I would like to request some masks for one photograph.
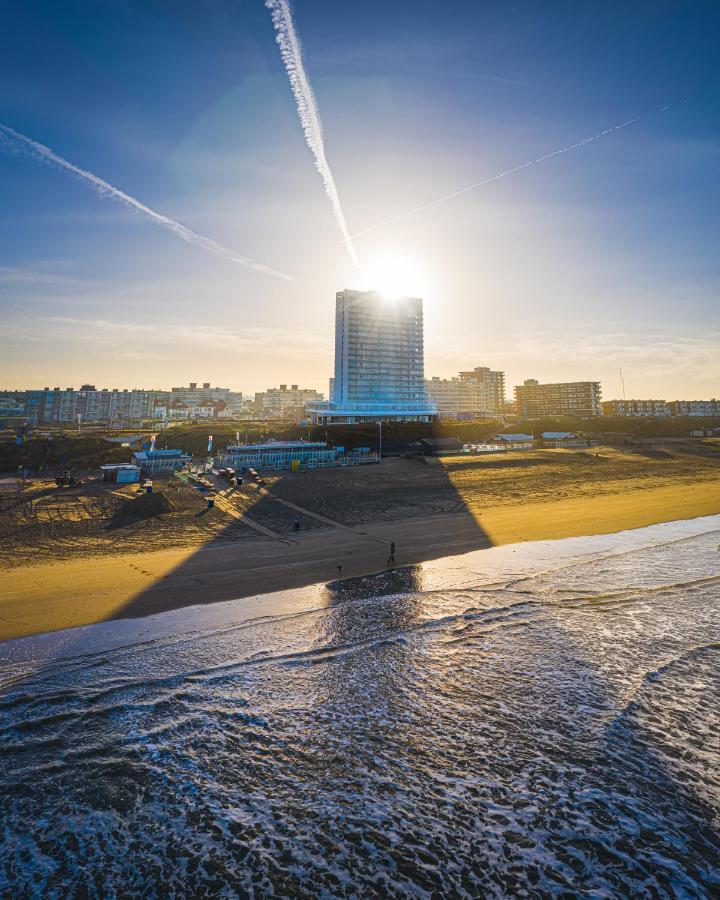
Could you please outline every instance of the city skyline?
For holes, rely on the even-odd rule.
[[[170,392],[188,390],[187,386],[177,385],[167,380],[158,384],[150,384],[141,377],[134,382],[123,381],[119,383],[102,383],[101,379],[81,377],[71,384],[51,378],[41,385],[37,378],[37,384],[0,384],[0,392],[17,392],[46,390],[65,391],[150,391]],[[269,382],[257,387],[247,388],[240,382],[222,385],[222,379],[212,379],[206,382],[194,382],[206,388],[214,384],[213,390],[222,389],[240,393],[245,398],[286,387],[289,383],[296,390],[300,382],[294,382],[292,373],[284,381],[276,377]],[[638,401],[641,397],[640,392],[632,393],[627,387],[627,379],[621,368],[606,387],[600,380],[601,391],[605,392],[604,401],[612,400],[621,403]],[[506,377],[507,369],[500,364],[494,374],[500,375],[510,391],[527,383],[540,381],[544,385],[574,383],[570,378],[560,378],[553,380],[518,375],[518,382]],[[431,381],[454,382],[473,373],[462,368],[468,361],[462,359],[451,373],[439,375],[425,370],[425,385],[429,385]],[[332,385],[334,366],[324,384],[300,384],[300,390],[311,391],[330,397],[328,382]],[[663,402],[686,401],[690,395],[683,395],[682,391],[675,391],[672,396],[663,396]],[[659,399],[662,391],[652,390],[645,395],[648,400],[652,398]],[[180,376],[179,380],[193,386],[189,378]],[[714,400],[720,392],[716,391],[705,398]],[[357,294],[365,292],[345,291],[340,293]],[[475,366],[476,371],[482,367],[490,371],[490,367]],[[471,360],[470,364],[475,364],[478,360]]]
[[[269,13],[262,4],[217,3],[200,14],[191,3],[178,3],[172,13],[144,4],[142,34],[135,26],[140,7],[131,1],[115,12],[111,24],[96,4],[82,2],[67,10],[39,1],[11,9],[0,44],[0,121],[191,230],[295,280],[272,278],[182,242],[141,215],[103,199],[69,174],[20,152],[0,153],[0,297],[4,349],[0,380],[7,389],[78,383],[168,385],[198,376],[249,393],[286,380],[325,392],[333,358],[333,298],[340,288],[368,290],[398,258],[425,306],[426,374],[448,377],[477,362],[506,371],[508,383],[598,380],[606,398],[621,397],[620,366],[629,396],[674,399],[717,396],[718,190],[717,65],[711,38],[719,16],[712,4],[699,3],[691,19],[680,9],[652,5],[583,11],[570,17],[557,10],[536,21],[526,3],[506,8],[371,3],[372,16],[320,2],[295,7],[296,25],[324,129],[325,149],[353,236],[362,269],[353,268],[309,152]],[[406,213],[456,192],[459,196],[407,217]],[[510,171],[514,174],[463,193],[467,187]]]

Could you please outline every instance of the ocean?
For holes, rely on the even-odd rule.
[[[0,895],[16,897],[326,896],[397,897],[591,896],[704,897],[720,895],[720,515],[617,534],[494,548],[374,576],[0,644]]]

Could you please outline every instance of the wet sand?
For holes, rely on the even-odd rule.
[[[126,553],[119,552],[19,567],[6,571],[0,583],[0,640],[112,619],[143,616],[192,605],[252,596],[268,592],[376,572],[385,568],[390,541],[397,543],[396,564],[402,566],[494,545],[615,532],[657,523],[720,513],[720,478],[693,482],[686,481],[658,486],[628,484],[624,490],[548,500],[487,505],[472,502],[462,511],[412,517],[394,517],[391,508],[385,511],[384,521],[310,529],[272,539],[261,536],[248,540]]]

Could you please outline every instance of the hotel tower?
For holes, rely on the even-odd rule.
[[[364,292],[345,290],[336,294],[335,341],[335,364],[332,395],[329,402],[312,404],[309,409],[313,420],[319,424],[391,421],[430,421],[436,413],[435,407],[426,397],[424,383],[423,315],[422,300],[418,298],[387,298],[376,291]]]

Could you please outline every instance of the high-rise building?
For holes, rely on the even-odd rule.
[[[515,395],[518,414],[525,418],[536,418],[566,416],[589,418],[602,415],[600,382],[583,382],[540,384],[534,379],[527,379],[522,386],[515,386]]]
[[[422,300],[418,298],[387,298],[376,291],[364,292],[345,290],[336,294],[335,363],[332,399],[325,403],[311,403],[309,410],[314,421],[321,423],[341,422],[348,423],[387,421],[429,421],[436,415],[436,407],[426,397],[424,383],[423,315]]]

